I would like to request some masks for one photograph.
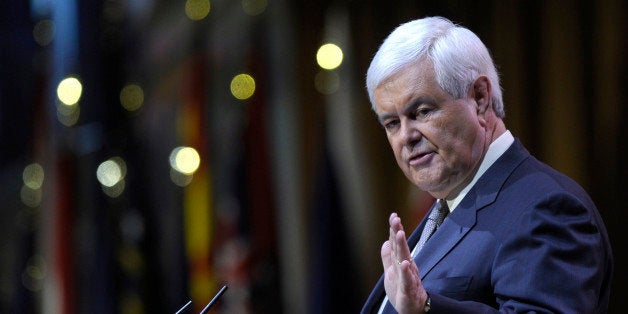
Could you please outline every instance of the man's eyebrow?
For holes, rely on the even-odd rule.
[[[428,96],[420,96],[416,98],[407,103],[403,109],[403,113],[406,113],[413,110],[418,106],[422,104],[434,104],[436,103],[436,99],[432,97]],[[380,124],[384,124],[384,121],[391,118],[397,117],[397,114],[388,113],[384,114],[378,115],[378,119],[380,123]]]
[[[388,113],[386,114],[378,115],[377,114],[379,123],[383,125],[385,121],[389,119],[397,116],[396,114],[392,114]]]
[[[407,103],[403,109],[403,113],[406,114],[413,111],[418,107],[423,104],[436,104],[437,102],[435,98],[428,96],[420,96],[418,97],[413,99],[409,102]]]
[[[437,103],[436,99],[432,97],[428,96],[419,96],[411,101],[405,106],[404,111],[406,111],[422,104],[433,104]]]
[[[436,103],[436,98],[428,96],[420,96],[418,97],[413,99],[407,103],[403,109],[403,113],[406,113],[413,110],[422,104],[428,104],[432,105]],[[381,124],[383,124],[387,119],[396,117],[398,115],[390,113],[389,113],[387,114],[377,115],[378,119]]]

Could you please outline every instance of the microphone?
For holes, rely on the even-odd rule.
[[[181,307],[175,314],[180,314],[191,306],[192,302],[190,299],[186,304]]]
[[[207,305],[200,313],[201,314],[205,314],[210,308],[227,289],[227,285],[223,285],[223,286]],[[181,314],[191,306],[192,302],[190,299],[186,304],[181,307],[175,314]]]
[[[227,285],[223,285],[223,286],[218,292],[207,305],[200,313],[201,314],[205,314],[209,309],[217,300],[227,289],[228,288]]]

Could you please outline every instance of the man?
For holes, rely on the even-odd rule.
[[[437,199],[429,214],[407,240],[400,218],[394,213],[389,217],[390,235],[381,250],[384,273],[362,309],[362,313],[482,313],[512,312],[557,313],[602,313],[607,311],[612,269],[611,248],[605,227],[593,202],[575,182],[534,158],[506,128],[499,78],[487,49],[474,33],[443,18],[436,17],[417,20],[398,26],[383,43],[368,69],[367,86],[373,109],[385,131],[399,166],[410,181]]]

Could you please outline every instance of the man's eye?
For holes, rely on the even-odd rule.
[[[397,120],[393,120],[384,123],[384,128],[388,130],[390,130],[394,128],[398,125],[399,122]]]
[[[423,117],[427,115],[432,111],[431,108],[421,107],[416,110],[416,116],[419,117]]]

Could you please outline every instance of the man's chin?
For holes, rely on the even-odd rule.
[[[436,198],[445,198],[450,189],[446,185],[442,183],[442,180],[430,180],[414,178],[411,182],[421,190],[426,192]]]

